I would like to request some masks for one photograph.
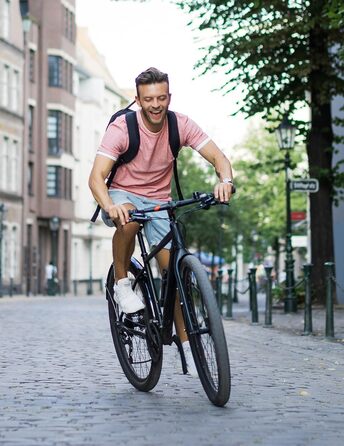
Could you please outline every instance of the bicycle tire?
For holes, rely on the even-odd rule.
[[[133,315],[119,315],[117,305],[114,309],[113,301],[114,274],[113,266],[111,266],[108,275],[106,285],[106,293],[111,293],[107,297],[111,332],[114,345],[119,362],[125,375],[130,383],[138,390],[147,392],[153,389],[159,381],[162,367],[162,348],[160,348],[158,353],[152,354],[152,350],[147,335],[147,318],[145,314],[146,310],[140,312]],[[137,265],[131,261],[128,273],[128,277],[134,281],[139,271]],[[138,280],[137,284],[141,292],[145,297],[147,303],[148,291],[144,282]],[[135,291],[138,292],[138,288],[134,287]],[[154,333],[157,336],[156,330]]]
[[[200,380],[205,391],[210,401],[217,406],[224,406],[228,401],[230,396],[231,384],[230,365],[227,345],[221,317],[216,301],[213,290],[204,267],[196,257],[192,255],[188,255],[182,259],[180,268],[182,280],[186,301],[191,317],[191,327],[188,322],[184,312],[185,323],[191,349]]]

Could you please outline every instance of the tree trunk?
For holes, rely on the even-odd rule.
[[[315,297],[318,302],[325,303],[325,279],[324,262],[334,260],[333,229],[332,204],[332,151],[333,139],[331,105],[331,96],[324,79],[330,69],[326,33],[321,28],[314,28],[310,35],[310,54],[313,70],[310,75],[311,105],[311,128],[308,136],[307,149],[310,177],[319,179],[319,192],[310,194],[311,231],[312,269],[312,283]]]

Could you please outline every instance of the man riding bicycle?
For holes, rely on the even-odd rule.
[[[120,165],[108,191],[105,181],[117,159],[128,149],[129,137],[125,116],[120,116],[107,128],[97,152],[89,180],[89,186],[96,200],[102,209],[102,218],[107,226],[117,226],[113,239],[113,258],[115,270],[114,298],[124,313],[133,313],[143,309],[144,305],[140,298],[131,288],[127,273],[131,257],[134,251],[136,234],[139,228],[138,223],[129,222],[128,209],[141,208],[158,205],[171,200],[171,183],[173,167],[173,156],[169,146],[167,114],[171,98],[168,75],[154,68],[149,68],[136,78],[136,102],[140,109],[136,113],[139,127],[140,141],[139,151],[133,160],[126,164]],[[233,183],[233,176],[230,162],[219,148],[201,129],[196,123],[182,113],[176,113],[181,147],[191,147],[214,166],[219,181],[214,188],[215,198],[226,203],[231,198]],[[150,246],[156,246],[169,231],[169,221],[163,218],[145,222],[145,234]],[[176,300],[175,313],[176,332],[183,344],[188,341],[184,328],[182,313],[178,300]],[[161,271],[168,268],[169,254],[169,244],[156,256]],[[167,216],[166,212],[162,212],[161,217]]]

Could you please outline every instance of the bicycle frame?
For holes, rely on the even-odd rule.
[[[185,305],[185,297],[183,292],[182,281],[179,271],[179,265],[183,257],[190,254],[185,245],[183,236],[181,232],[179,222],[175,220],[173,211],[168,209],[168,214],[170,218],[170,231],[161,241],[161,242],[148,253],[144,241],[142,232],[143,224],[141,223],[137,236],[142,256],[143,264],[143,268],[138,275],[137,280],[142,274],[146,274],[146,282],[151,300],[151,308],[147,307],[150,313],[148,317],[156,320],[161,330],[163,344],[171,345],[173,341],[172,336],[174,316],[174,310],[177,287],[179,292],[179,297],[184,304],[183,307],[186,318],[185,322],[191,325],[191,320],[187,305]],[[161,298],[164,303],[164,311],[162,312],[160,307],[158,297],[154,285],[153,276],[150,264],[151,259],[166,246],[169,241],[172,241],[166,282],[166,286],[161,289]]]

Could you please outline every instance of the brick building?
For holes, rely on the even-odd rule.
[[[74,209],[72,198],[73,171],[75,166],[73,151],[73,126],[75,111],[75,97],[73,93],[73,81],[76,49],[75,0],[21,0],[20,4],[23,23],[27,18],[30,25],[24,32],[26,71],[24,86],[25,95],[24,102],[27,122],[24,134],[23,159],[24,206],[23,219],[23,244],[24,248],[23,273],[24,288],[27,294],[45,293],[45,267],[51,260],[57,267],[57,274],[61,291],[68,291],[70,279],[71,227]]]
[[[22,177],[23,157],[24,113],[23,109],[24,49],[23,33],[17,30],[22,30],[22,23],[18,1],[0,0],[0,249],[1,258],[0,265],[0,296],[4,291],[9,292],[21,291],[21,267],[23,260],[22,241],[23,184]]]

